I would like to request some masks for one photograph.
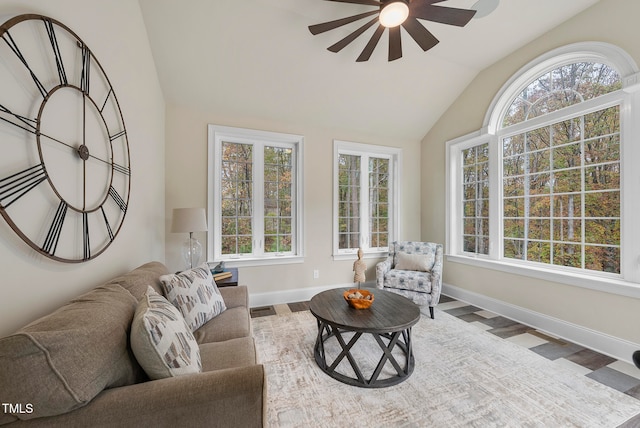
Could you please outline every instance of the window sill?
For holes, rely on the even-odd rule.
[[[343,253],[333,254],[333,261],[350,260],[357,260],[357,250],[349,253]],[[363,253],[363,259],[375,259],[386,258],[388,255],[388,250],[377,252],[369,252]]]
[[[263,258],[251,257],[227,258],[215,261],[208,261],[210,266],[214,266],[223,260],[226,267],[232,267],[266,266],[275,265],[296,264],[304,262],[304,256],[272,256],[270,257],[261,257]]]
[[[540,267],[528,266],[502,261],[491,260],[486,258],[456,255],[447,255],[446,260],[454,263],[458,263],[520,275],[574,286],[598,291],[613,294],[640,299],[640,284],[634,283],[617,278],[601,277],[571,272],[554,271]]]

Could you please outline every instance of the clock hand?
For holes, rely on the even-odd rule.
[[[89,154],[88,148],[86,146],[86,95],[84,91],[83,94],[83,126],[82,146],[78,149],[78,153],[80,157],[83,161],[83,210],[86,209],[86,160],[89,158],[85,156],[84,157],[82,149],[86,149],[86,154]]]
[[[8,123],[34,135],[42,137],[67,147],[78,153],[80,157],[86,160],[84,156],[92,158],[96,160],[112,166],[115,170],[125,175],[129,175],[130,171],[128,167],[119,165],[113,162],[102,159],[89,153],[88,148],[84,145],[84,149],[81,147],[77,148],[61,140],[40,131],[36,128],[37,120],[35,119],[31,119],[13,112],[1,104],[0,105],[0,112],[12,116],[17,120],[11,120],[8,118],[0,115],[0,120]],[[125,130],[110,136],[110,140],[114,140],[121,137],[125,134]]]
[[[0,120],[4,121],[19,128],[37,136],[41,136],[68,147],[74,149],[72,146],[60,140],[50,136],[38,130],[36,126],[38,120],[34,119],[31,119],[13,112],[1,104],[0,105],[0,112],[5,113],[14,117],[18,121],[14,121],[0,115]]]

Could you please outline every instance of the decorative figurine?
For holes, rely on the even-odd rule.
[[[224,265],[224,261],[222,261],[212,269],[212,273],[218,273],[223,272],[225,267]]]
[[[359,259],[355,261],[353,266],[353,270],[355,273],[354,278],[354,282],[359,283],[365,282],[365,272],[367,267],[365,262],[362,259],[363,252],[361,248],[359,248],[357,254]]]

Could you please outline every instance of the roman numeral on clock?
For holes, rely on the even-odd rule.
[[[0,115],[0,120],[4,121],[19,128],[36,135],[36,128],[37,120],[28,118],[15,113],[10,110],[1,104],[0,105],[0,112],[13,117],[9,118]]]
[[[88,261],[91,257],[90,239],[89,230],[88,213],[83,212],[82,216],[83,218],[83,259]]]
[[[125,135],[126,135],[126,130],[125,130],[118,132],[113,135],[110,135],[109,137],[110,141],[113,141]]]
[[[90,74],[91,52],[86,45],[81,45],[82,51],[82,61],[81,84],[81,89],[85,94],[89,95],[90,85]]]
[[[55,58],[58,73],[61,86],[62,85],[67,85],[68,82],[60,51],[57,40],[52,21],[48,19],[43,19],[44,24],[52,47]]]
[[[113,163],[113,169],[118,172],[125,175],[130,176],[130,168]]]
[[[114,239],[114,235],[111,227],[103,207],[101,206],[100,208],[103,215],[103,216],[107,230],[109,237],[110,241],[113,241]]]
[[[64,201],[60,201],[59,205],[54,218],[50,227],[43,246],[42,250],[48,254],[54,255],[56,250],[66,216],[67,210],[67,205]]]
[[[108,192],[109,194],[120,208],[122,211],[126,213],[127,207],[126,203],[114,188],[111,185]]]
[[[41,183],[47,179],[47,174],[44,165],[41,163],[0,180],[0,207],[7,208],[16,201],[35,188]]]
[[[100,113],[103,113],[107,103],[110,97],[113,93],[113,89],[110,87],[106,97],[103,103],[101,108],[99,109]]]
[[[30,67],[22,53],[17,45],[8,31],[6,31],[2,38],[22,63],[26,67],[43,98],[46,98],[48,92]]]

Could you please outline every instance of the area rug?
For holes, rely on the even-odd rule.
[[[554,363],[526,349],[497,337],[443,312],[437,312],[435,321],[423,315],[412,331],[416,370],[406,381],[388,388],[373,389],[350,386],[333,379],[319,369],[313,357],[313,348],[317,331],[316,319],[307,311],[252,319],[259,361],[265,365],[267,380],[267,427],[498,427],[616,427],[640,412],[640,401]],[[380,350],[373,340],[356,343],[353,353],[366,367],[377,362]],[[337,344],[327,343],[327,353],[337,353]]]

